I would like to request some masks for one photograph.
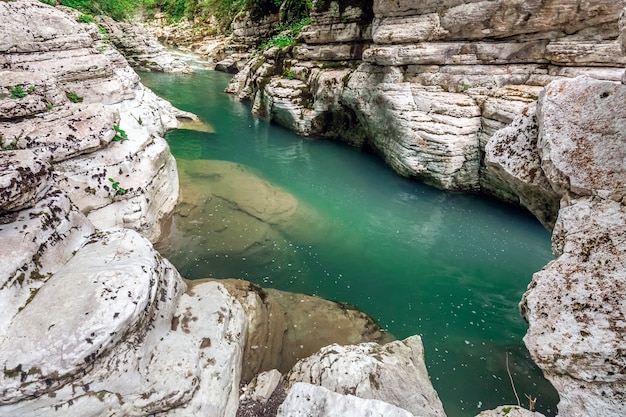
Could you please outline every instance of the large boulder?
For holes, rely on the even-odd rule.
[[[441,402],[430,381],[424,362],[423,345],[419,336],[413,336],[401,341],[396,341],[381,345],[374,343],[366,343],[348,346],[331,345],[321,349],[318,353],[298,362],[287,376],[289,386],[302,382],[318,385],[340,394],[346,395],[350,394],[363,399],[379,400],[391,404],[408,411],[416,416],[424,416],[441,417],[445,415]],[[406,391],[408,386],[412,387],[410,391]]]
[[[626,379],[622,370],[626,365],[623,353],[624,346],[626,313],[623,303],[626,292],[626,246],[622,238],[626,233],[626,207],[618,202],[591,197],[574,201],[569,207],[561,209],[553,234],[553,248],[558,258],[535,275],[522,301],[522,311],[530,326],[524,340],[534,359],[560,394],[559,414],[565,416],[583,416],[596,415],[610,417],[623,416],[626,412],[624,393],[626,389]]]
[[[145,414],[187,415],[192,409],[194,414],[222,416],[234,414],[237,407],[239,378],[247,322],[242,307],[221,284],[214,282],[187,286],[173,267],[156,252],[148,240],[131,230],[120,229],[94,233],[68,262],[53,272],[45,284],[12,319],[0,338],[0,363],[5,371],[1,377],[2,395],[0,412],[4,415],[39,416],[56,415],[60,412],[68,416],[132,415]]]
[[[626,110],[622,104],[626,99],[626,86],[619,84],[581,77],[574,80],[562,80],[551,83],[540,95],[537,111],[537,120],[539,131],[538,145],[541,155],[541,166],[554,190],[560,195],[577,196],[598,195],[603,198],[611,198],[619,202],[626,194]]]

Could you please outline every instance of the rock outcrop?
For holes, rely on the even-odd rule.
[[[369,343],[346,347],[335,345],[327,346],[314,355],[298,362],[287,376],[288,386],[304,382],[321,386],[341,395],[353,395],[360,398],[383,401],[408,411],[414,416],[445,416],[441,403],[430,382],[424,363],[424,352],[420,336],[413,336],[402,341],[391,342],[384,345]]]
[[[529,323],[529,330],[524,340],[532,356],[558,391],[561,399],[558,407],[560,415],[573,416],[599,415],[606,416],[625,415],[625,391],[623,349],[625,313],[621,301],[625,295],[624,267],[626,248],[624,241],[626,167],[623,162],[626,139],[626,115],[617,103],[626,99],[626,85],[580,77],[572,80],[553,81],[542,92],[536,106],[531,106],[511,126],[496,133],[487,146],[487,164],[507,183],[528,201],[528,205],[539,216],[552,210],[545,210],[546,201],[560,201],[560,207],[553,234],[553,250],[557,258],[534,276],[521,305],[523,314]]]
[[[625,414],[624,383],[620,370],[624,366],[622,350],[624,312],[618,300],[624,298],[623,269],[625,245],[623,241],[625,168],[623,147],[626,140],[626,115],[617,103],[625,99],[626,89],[620,84],[588,78],[554,81],[543,90],[536,106],[530,106],[508,127],[497,132],[487,145],[486,165],[516,193],[527,207],[548,226],[554,225],[553,250],[558,258],[535,275],[521,304],[523,314],[529,322],[529,330],[524,340],[533,357],[560,394],[559,414],[570,416],[600,415],[616,416]]]
[[[254,102],[253,111],[308,136],[321,136],[345,141],[353,145],[373,147],[401,176],[414,177],[440,188],[458,190],[484,190],[514,203],[524,199],[512,190],[502,189],[502,182],[483,165],[484,147],[491,135],[508,124],[529,104],[535,100],[543,87],[553,80],[585,74],[603,80],[620,81],[626,61],[619,53],[617,22],[622,5],[606,0],[587,2],[572,0],[566,4],[515,1],[420,3],[375,0],[371,2],[314,2],[311,25],[302,31],[300,44],[289,50],[269,50],[254,58],[234,78],[227,91]],[[544,222],[549,225],[555,220],[553,212]]]
[[[113,48],[106,45],[94,24],[81,24],[73,18],[74,13],[67,14],[38,2],[3,2],[0,23],[3,38],[0,42],[0,61],[3,65],[0,87],[2,94],[0,124],[0,146],[5,150],[29,149],[37,162],[53,173],[55,186],[69,196],[73,203],[99,228],[117,226],[133,228],[155,241],[160,237],[162,219],[173,210],[178,194],[178,183],[175,162],[162,136],[166,130],[177,127],[176,117],[193,117],[177,110],[141,85],[137,74],[129,68],[125,59]],[[53,19],[54,27],[49,23]]]
[[[165,50],[164,46],[158,42],[156,38],[142,27],[134,24],[122,22],[117,22],[107,16],[98,16],[96,20],[100,28],[104,30],[116,49],[122,53],[134,69],[142,71],[150,71],[180,73],[189,73],[193,70],[184,62],[175,58]]]

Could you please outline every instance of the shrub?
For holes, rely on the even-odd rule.
[[[88,14],[82,14],[78,17],[78,21],[84,23],[93,23],[94,21],[94,17]]]
[[[25,97],[28,94],[26,93],[21,85],[19,85],[9,89],[10,95],[10,97],[14,99],[21,98]]]
[[[78,96],[75,92],[70,91],[66,91],[65,94],[68,99],[72,102],[75,103],[79,103],[83,101],[83,98]]]

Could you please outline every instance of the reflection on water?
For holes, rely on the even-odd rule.
[[[167,136],[179,164],[182,192],[192,204],[180,206],[182,215],[172,229],[178,236],[162,249],[186,278],[227,277],[243,278],[265,287],[314,295],[355,305],[371,316],[398,339],[419,333],[423,338],[429,372],[449,416],[472,416],[501,404],[516,403],[505,366],[506,351],[510,353],[510,367],[521,399],[526,394],[538,397],[537,408],[548,416],[556,414],[557,395],[529,358],[521,339],[527,328],[517,309],[519,301],[533,274],[551,260],[549,234],[529,215],[483,197],[442,192],[396,176],[376,157],[336,143],[300,138],[285,130],[251,116],[249,107],[222,93],[229,76],[220,73],[200,72],[190,76],[145,73],[144,82],[179,108],[196,113],[214,127],[214,133],[180,130]]]

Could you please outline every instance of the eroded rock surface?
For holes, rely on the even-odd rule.
[[[291,50],[269,50],[254,58],[233,79],[227,91],[254,102],[253,111],[307,136],[319,136],[342,140],[354,145],[373,147],[401,176],[414,177],[439,188],[459,190],[484,190],[510,201],[520,202],[515,193],[498,190],[502,182],[483,166],[484,147],[491,134],[510,123],[552,80],[587,75],[597,79],[615,81],[621,80],[626,59],[620,53],[618,18],[623,5],[608,0],[553,2],[494,1],[484,2],[396,2],[376,0],[372,2],[314,2],[311,25],[303,30],[300,43]]]
[[[136,229],[156,241],[161,233],[160,222],[173,208],[177,200],[178,186],[175,163],[162,136],[166,130],[177,127],[176,117],[193,117],[177,110],[141,85],[138,77],[119,53],[104,42],[95,24],[78,23],[76,12],[65,13],[40,2],[19,1],[0,3],[0,28],[4,29],[0,49],[0,61],[3,65],[0,87],[0,148],[17,150],[28,149],[46,161],[51,161],[56,185],[70,196],[73,203],[99,227],[122,226]],[[115,182],[126,192],[110,187]]]
[[[420,336],[413,336],[402,341],[396,341],[381,345],[374,343],[367,343],[350,346],[331,345],[324,348],[314,355],[298,362],[287,376],[289,384],[304,382],[319,385],[339,394],[352,395],[360,398],[378,400],[391,404],[408,411],[416,416],[445,416],[441,403],[430,382],[423,360],[424,352]],[[411,387],[409,392],[406,387]]]
[[[556,259],[535,275],[521,303],[522,313],[529,323],[529,330],[524,340],[531,354],[560,394],[559,415],[570,416],[600,415],[619,416],[625,413],[624,405],[623,350],[625,312],[621,301],[624,297],[624,264],[626,245],[623,240],[625,219],[623,146],[626,141],[626,117],[615,105],[614,99],[621,100],[626,87],[622,84],[579,77],[572,80],[555,80],[542,92],[536,106],[531,106],[508,127],[497,132],[488,144],[486,157],[488,166],[520,196],[520,201],[549,225],[556,211],[556,200],[560,203],[552,238]]]

